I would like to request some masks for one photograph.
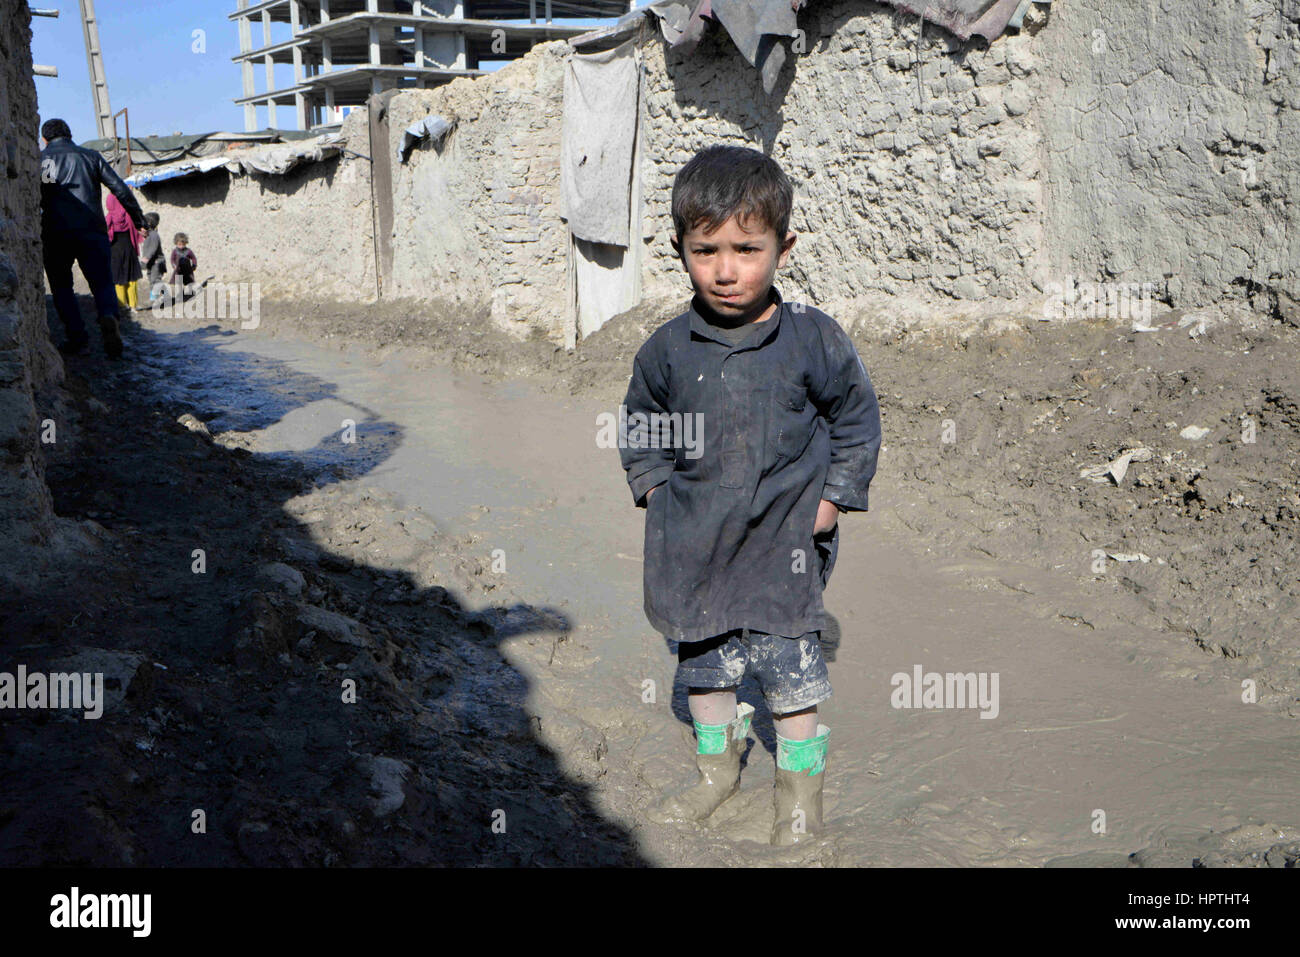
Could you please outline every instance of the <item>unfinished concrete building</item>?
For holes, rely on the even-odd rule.
[[[240,52],[234,59],[241,66],[243,95],[234,101],[244,107],[246,131],[258,129],[257,106],[265,107],[267,128],[277,127],[277,106],[291,107],[297,128],[307,129],[340,121],[343,108],[363,104],[369,95],[391,89],[434,87],[458,77],[479,76],[481,62],[515,60],[539,42],[576,36],[591,28],[590,20],[620,16],[631,8],[630,0],[265,0],[237,0],[238,9],[228,16],[238,25]],[[275,64],[291,65],[293,82],[286,86],[277,86]],[[272,25],[289,24],[289,39],[275,39]],[[265,72],[265,90],[256,91],[256,67],[260,62]],[[554,19],[588,19],[588,24],[555,24]],[[260,47],[253,44],[255,21],[260,21]]]

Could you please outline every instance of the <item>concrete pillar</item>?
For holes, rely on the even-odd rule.
[[[310,125],[306,99],[303,93],[299,92],[295,94],[295,110],[298,128],[304,130],[308,129]],[[289,0],[290,14],[291,35],[296,38],[302,29],[302,13],[300,0]],[[302,48],[296,46],[292,50],[294,82],[295,86],[300,86],[304,78],[304,68]]]
[[[331,18],[329,0],[320,0],[321,23],[329,22]]]
[[[246,98],[255,95],[255,86],[254,65],[250,57],[245,56],[241,61],[242,95]],[[242,16],[237,22],[241,54],[249,54],[252,49],[250,17]],[[251,132],[257,129],[256,105],[247,102],[244,106],[245,130]],[[240,5],[241,10],[245,5],[246,0],[241,0]]]
[[[275,89],[274,61],[272,56],[268,54],[264,56],[264,64],[266,80],[266,92],[271,94]],[[261,14],[263,31],[264,47],[270,46],[272,41],[270,14],[268,10],[263,10]],[[276,125],[276,103],[269,98],[266,102],[268,127],[273,129]]]

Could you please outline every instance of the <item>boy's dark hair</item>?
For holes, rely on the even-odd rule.
[[[187,234],[183,232],[179,232],[174,235],[173,242],[174,244],[178,242],[185,241],[188,245],[189,239]]]
[[[717,145],[700,150],[678,173],[673,184],[671,210],[678,244],[689,230],[702,223],[707,232],[717,228],[734,214],[748,228],[753,228],[752,221],[773,229],[780,241],[787,235],[793,200],[793,188],[790,180],[776,161],[760,152],[746,147]]]
[[[146,224],[150,230],[156,230],[160,222],[160,215],[156,212],[148,212],[144,217]]]
[[[52,141],[58,138],[71,138],[71,129],[63,119],[53,118],[46,121],[41,128],[41,136],[48,141]]]

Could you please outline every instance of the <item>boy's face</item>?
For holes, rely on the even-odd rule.
[[[702,226],[693,227],[682,238],[680,245],[674,240],[673,245],[683,260],[694,287],[707,306],[721,317],[738,324],[759,319],[768,308],[768,295],[777,270],[784,266],[797,236],[791,231],[781,240],[772,227],[748,223],[742,225],[734,214],[711,233],[705,233]]]
[[[177,240],[175,244],[177,248],[184,249],[187,245],[187,240]]]

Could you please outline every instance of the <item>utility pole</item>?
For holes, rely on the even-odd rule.
[[[114,134],[114,125],[103,61],[97,20],[94,7],[94,0],[79,0],[90,80],[92,85],[92,96],[95,110],[98,138],[111,138]]]

